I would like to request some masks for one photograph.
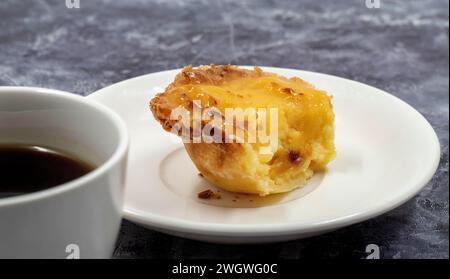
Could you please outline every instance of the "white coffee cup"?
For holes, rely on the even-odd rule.
[[[106,258],[111,257],[119,229],[122,215],[123,190],[128,146],[127,128],[124,123],[114,112],[95,102],[80,96],[55,90],[21,87],[0,87],[0,144],[33,144],[63,150],[95,165],[95,169],[90,173],[61,185],[37,192],[6,198],[0,198],[0,258]]]

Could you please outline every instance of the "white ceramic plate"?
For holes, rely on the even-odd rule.
[[[262,68],[285,76],[299,76],[334,96],[333,101],[336,117],[336,140],[337,156],[326,171],[316,174],[305,187],[287,194],[264,198],[243,195],[223,194],[220,200],[201,200],[197,198],[197,192],[214,187],[201,178],[184,149],[180,140],[163,130],[153,117],[148,107],[149,100],[173,80],[178,70],[155,73],[127,80],[97,91],[88,97],[102,103],[116,111],[128,124],[131,142],[125,197],[124,218],[155,230],[182,237],[212,242],[231,243],[271,242],[301,238],[326,232],[374,217],[399,206],[420,191],[432,177],[438,165],[440,154],[439,142],[433,129],[423,116],[403,101],[383,91],[367,85],[334,76],[297,70],[276,68]]]

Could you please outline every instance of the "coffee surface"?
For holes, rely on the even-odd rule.
[[[80,159],[61,151],[39,146],[25,145],[0,145],[0,198],[15,196],[29,193],[51,188],[78,178],[92,171],[94,167],[88,163]]]

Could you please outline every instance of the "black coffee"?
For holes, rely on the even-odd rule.
[[[95,168],[86,162],[68,155],[60,151],[38,146],[20,145],[0,145],[0,198],[9,197],[33,192],[53,187],[83,176]]]

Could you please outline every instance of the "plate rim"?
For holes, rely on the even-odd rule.
[[[414,185],[410,186],[406,192],[399,197],[391,198],[384,201],[381,205],[377,205],[365,208],[357,213],[336,218],[329,220],[313,222],[293,222],[285,224],[228,224],[212,223],[197,221],[189,221],[178,218],[127,208],[124,203],[123,213],[123,217],[132,222],[157,229],[201,235],[218,236],[255,236],[288,235],[330,230],[340,228],[364,221],[381,215],[398,207],[408,201],[420,192],[433,177],[436,171],[439,166],[441,149],[439,139],[434,129],[427,119],[417,110],[405,101],[396,96],[376,87],[357,81],[334,75],[297,69],[266,66],[257,66],[266,71],[291,71],[337,79],[344,82],[348,82],[374,90],[377,94],[381,94],[406,107],[413,113],[417,114],[419,120],[423,122],[427,131],[432,139],[432,146],[429,147],[433,157],[433,163],[424,171],[422,179],[417,181]],[[154,75],[166,75],[181,71],[181,68],[155,72],[138,76],[115,83],[95,91],[85,97],[94,100],[112,88],[123,84]],[[245,68],[252,68],[255,66],[243,65],[238,65],[238,67]]]

